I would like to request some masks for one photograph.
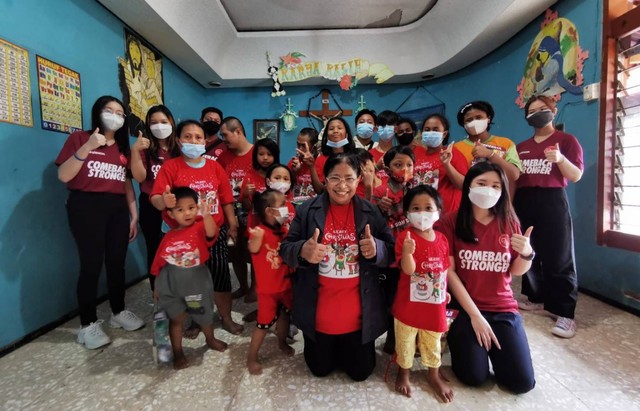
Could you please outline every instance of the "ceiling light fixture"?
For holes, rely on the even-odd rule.
[[[422,79],[427,80],[431,79],[435,77],[433,74],[426,74],[428,75],[424,75],[423,74]]]
[[[208,84],[210,87],[216,87],[216,88],[221,86],[221,83],[216,81],[212,81],[208,82]]]

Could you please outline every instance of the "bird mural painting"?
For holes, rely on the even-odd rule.
[[[573,94],[582,94],[582,88],[575,85],[565,78],[563,67],[564,61],[558,41],[552,37],[546,36],[541,41],[537,51],[536,60],[540,63],[535,72],[534,81],[534,94],[540,94],[552,96],[559,94],[565,90]]]

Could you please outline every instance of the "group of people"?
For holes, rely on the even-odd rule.
[[[59,176],[70,192],[67,204],[68,221],[80,255],[80,274],[77,287],[81,325],[77,340],[91,350],[111,342],[95,313],[98,278],[104,263],[112,313],[109,324],[130,331],[141,328],[145,322],[125,308],[124,263],[128,245],[136,236],[139,224],[145,238],[151,287],[158,306],[169,314],[174,368],[189,366],[182,349],[182,336],[194,337],[202,330],[209,348],[223,352],[228,345],[214,336],[214,303],[225,330],[238,335],[245,329],[231,318],[232,298],[244,296],[246,301],[257,301],[257,312],[246,314],[244,322],[256,321],[247,358],[247,368],[253,375],[262,372],[258,354],[269,328],[275,324],[279,347],[287,355],[295,354],[287,339],[291,321],[303,332],[305,361],[312,374],[323,377],[339,368],[355,381],[368,379],[376,364],[374,341],[386,331],[385,351],[393,355],[400,369],[396,379],[396,391],[411,396],[409,374],[417,348],[429,382],[440,401],[451,402],[454,394],[439,370],[442,337],[446,333],[454,373],[465,385],[480,385],[490,377],[489,361],[497,381],[512,392],[525,393],[535,386],[532,359],[519,310],[544,310],[557,317],[552,333],[567,338],[574,336],[577,287],[571,220],[564,187],[580,179],[583,167],[582,150],[575,137],[555,129],[556,102],[544,96],[533,96],[525,107],[525,118],[534,135],[519,144],[489,133],[495,113],[490,103],[475,100],[461,107],[456,118],[468,135],[456,143],[450,142],[450,123],[441,113],[426,116],[419,131],[414,122],[391,111],[360,110],[355,117],[355,135],[344,117],[331,117],[319,134],[314,128],[303,128],[297,137],[296,154],[286,165],[280,162],[280,147],[268,138],[249,143],[241,121],[212,106],[204,109],[199,120],[175,121],[167,106],[154,106],[147,113],[144,129],[130,149],[125,107],[118,99],[104,95],[93,105],[91,130],[71,133],[58,156]],[[518,302],[511,289],[511,277],[524,275],[522,293],[529,298]],[[229,263],[233,268],[241,287],[232,294]],[[447,308],[459,311],[451,326],[446,317]],[[135,200],[132,178],[140,184],[139,202]]]

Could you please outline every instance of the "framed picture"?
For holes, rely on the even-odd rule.
[[[259,140],[265,138],[269,138],[273,140],[279,145],[280,125],[280,119],[257,119],[253,121],[254,131],[254,143]]]

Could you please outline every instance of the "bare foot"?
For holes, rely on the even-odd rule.
[[[257,296],[255,291],[249,290],[247,294],[244,297],[244,302],[247,303],[252,303],[257,301]]]
[[[396,391],[408,397],[411,397],[411,388],[409,378],[410,370],[408,369],[399,368],[398,374],[397,375],[395,387]]]
[[[288,356],[292,356],[295,354],[295,350],[291,346],[286,343],[281,343],[280,345],[279,343],[279,348],[284,354]]]
[[[183,337],[192,340],[197,338],[201,330],[199,325],[197,324],[198,323],[192,322],[191,326],[188,327],[183,333]]]
[[[254,375],[258,375],[262,374],[262,368],[260,363],[256,360],[247,360],[247,367],[250,374]]]
[[[257,310],[255,310],[247,314],[242,318],[244,322],[252,322],[256,321],[257,317]]]
[[[452,388],[441,378],[441,374],[439,370],[440,369],[430,368],[427,375],[427,380],[429,384],[434,391],[438,399],[443,402],[448,403],[453,401],[454,394]]]
[[[246,288],[240,288],[238,289],[232,293],[232,298],[235,299],[242,297],[247,293],[248,289]]]
[[[243,326],[237,323],[235,323],[231,318],[227,321],[223,320],[223,329],[233,335],[237,335],[241,334],[244,330]]]
[[[206,341],[207,346],[212,349],[216,351],[224,352],[228,348],[228,344],[215,338]]]
[[[184,354],[185,353],[180,353],[178,354],[174,353],[174,355],[173,366],[175,370],[180,370],[189,367],[189,363]]]

